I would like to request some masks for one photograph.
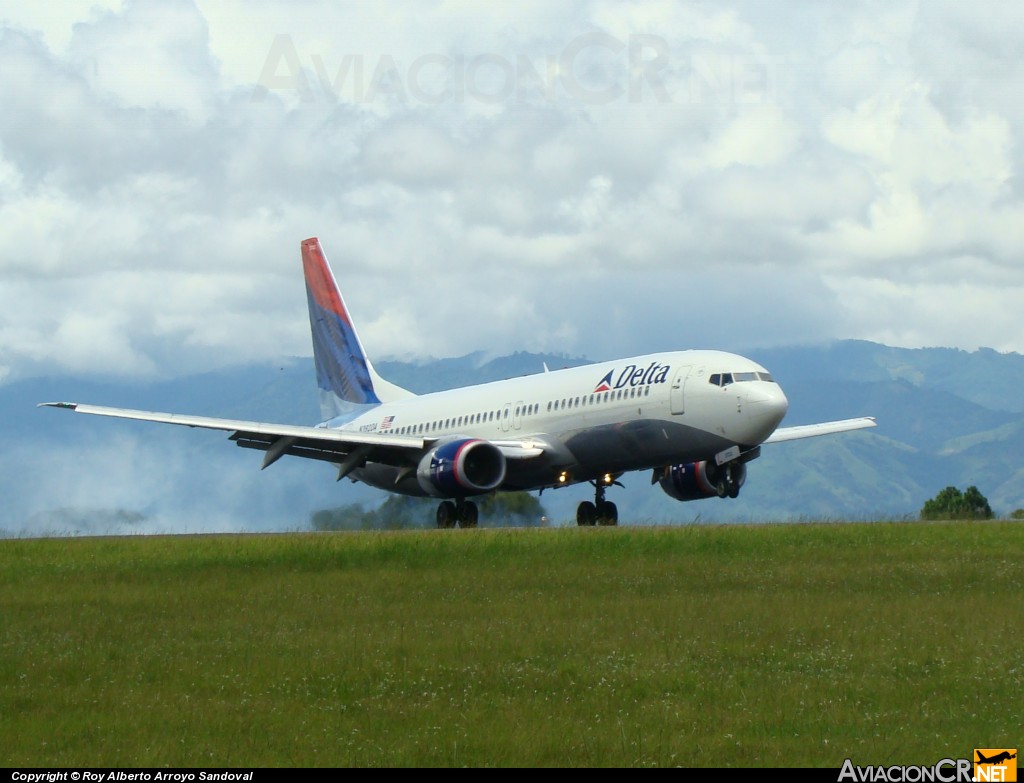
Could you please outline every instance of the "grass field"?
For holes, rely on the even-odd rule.
[[[339,766],[343,765],[838,766],[849,756],[857,764],[931,764],[944,757],[968,757],[974,747],[1020,747],[1024,690],[1024,525],[1017,523],[911,523],[646,528],[0,540],[0,766]]]

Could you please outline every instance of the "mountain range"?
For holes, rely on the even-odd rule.
[[[60,400],[278,422],[315,423],[319,418],[311,358],[295,358],[275,363],[228,368],[199,375],[148,382],[74,377],[34,378],[0,385],[0,416],[7,426],[0,453],[1,535],[82,534],[290,530],[308,530],[313,511],[357,502],[371,506],[384,500],[384,493],[347,481],[336,483],[330,465],[285,458],[261,474],[261,455],[235,447],[219,433],[83,416],[34,407],[38,402]],[[619,505],[621,523],[754,522],[801,519],[914,518],[925,501],[946,486],[977,486],[1001,516],[1024,506],[1024,394],[1024,355],[981,349],[972,352],[946,348],[902,349],[861,341],[838,341],[829,344],[739,351],[769,368],[791,401],[786,426],[866,415],[877,417],[877,429],[767,446],[749,467],[747,483],[738,499],[681,503],[668,497],[643,474],[627,474],[608,496]],[[476,353],[452,359],[377,363],[381,375],[418,393],[517,376],[589,362],[581,357],[525,353],[495,358]],[[540,499],[554,524],[571,524],[578,503],[592,494],[587,486],[545,491]]]

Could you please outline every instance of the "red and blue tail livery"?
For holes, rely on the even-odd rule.
[[[323,416],[329,419],[350,411],[353,405],[375,405],[381,402],[375,391],[367,357],[350,318],[344,302],[317,238],[311,238],[302,242],[302,257],[307,293],[315,364]]]

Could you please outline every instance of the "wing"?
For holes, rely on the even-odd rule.
[[[415,465],[424,452],[439,439],[377,433],[362,433],[317,426],[291,425],[117,408],[66,402],[39,403],[39,407],[56,407],[86,414],[146,421],[230,432],[230,437],[238,446],[267,452],[262,467],[266,468],[285,455],[323,460],[341,465],[339,479],[367,460],[398,466]],[[499,441],[494,443],[508,459],[526,459],[543,454],[543,445],[521,441]]]
[[[267,451],[263,466],[267,467],[286,454],[340,463],[354,453],[358,453],[360,459],[371,459],[392,464],[409,464],[415,454],[420,453],[434,441],[420,437],[352,432],[322,427],[281,424],[116,408],[64,402],[41,403],[40,407],[53,407],[71,410],[78,413],[155,422],[160,423],[231,432],[230,438],[242,447]]]
[[[780,428],[775,431],[764,443],[773,443],[813,437],[867,428],[876,427],[876,420],[872,417],[864,417],[823,423]]]

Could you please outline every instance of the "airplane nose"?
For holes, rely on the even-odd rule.
[[[788,409],[788,400],[780,387],[774,384],[758,383],[755,388],[751,388],[748,392],[746,401],[751,420],[758,432],[758,442],[769,436],[783,419]]]

